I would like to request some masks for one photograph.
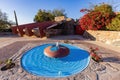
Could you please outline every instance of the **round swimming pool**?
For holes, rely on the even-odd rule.
[[[35,75],[46,77],[64,77],[79,73],[80,72],[84,70],[88,65],[90,60],[90,57],[88,52],[82,49],[81,49],[78,47],[68,44],[59,44],[65,46],[70,49],[70,51],[68,56],[60,58],[54,58],[48,57],[44,55],[44,49],[49,46],[53,45],[55,44],[45,44],[35,47],[28,51],[24,53],[24,54],[21,59],[21,65],[23,68],[23,69],[32,74]]]

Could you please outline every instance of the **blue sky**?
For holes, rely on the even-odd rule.
[[[14,21],[15,21],[14,16],[13,10],[14,11],[15,9],[18,19],[18,23],[21,24],[25,24],[33,22],[33,19],[36,14],[37,13],[39,9],[51,10],[56,9],[65,9],[65,14],[66,12],[68,17],[76,19],[77,17],[77,19],[81,17],[82,15],[83,17],[83,13],[80,13],[80,9],[85,8],[91,8],[93,5],[102,3],[103,2],[108,3],[114,6],[114,7],[118,5],[120,5],[120,1],[118,0],[0,0],[0,8],[2,12],[6,12],[8,16],[8,19]],[[120,7],[118,7],[114,10],[119,11],[120,11]]]

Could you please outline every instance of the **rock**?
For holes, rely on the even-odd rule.
[[[64,16],[57,16],[59,17],[55,17],[55,21],[57,22],[65,20],[67,18]]]

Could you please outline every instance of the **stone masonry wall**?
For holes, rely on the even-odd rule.
[[[112,44],[114,42],[119,41],[120,43],[120,31],[98,31],[88,30],[82,35],[86,38],[88,38],[94,40],[103,42],[107,44]]]

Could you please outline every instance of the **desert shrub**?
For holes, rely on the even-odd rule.
[[[113,20],[112,18],[111,24],[110,22],[107,26],[107,30],[118,31],[120,31],[120,14],[118,14]]]
[[[108,25],[111,21],[114,16],[115,15],[108,14],[110,13],[105,13],[103,14],[102,12],[98,12],[92,11],[92,12],[85,14],[79,21],[80,24],[82,29],[85,30],[105,30],[106,29],[106,25]]]
[[[102,3],[104,4],[94,6],[94,8],[92,9],[83,9],[79,11],[82,12],[86,12],[86,13],[81,19],[80,17],[79,23],[82,29],[85,30],[106,30],[106,27],[111,21],[115,16],[115,14],[112,10],[112,7],[108,4],[106,4]]]

